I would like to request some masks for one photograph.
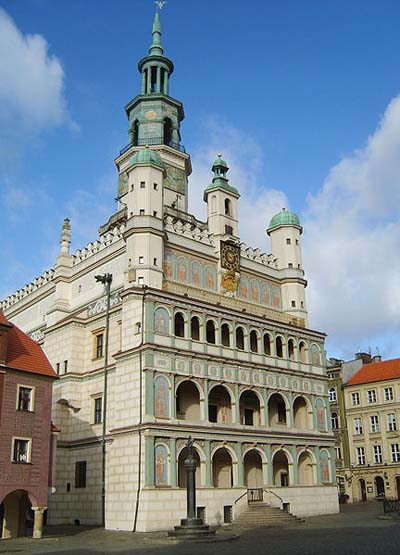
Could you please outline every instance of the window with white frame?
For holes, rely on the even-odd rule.
[[[393,400],[393,388],[391,387],[385,387],[384,390],[384,397],[385,401],[389,401]]]
[[[353,406],[356,406],[360,404],[360,396],[358,392],[355,392],[351,393],[351,402]]]
[[[342,455],[341,448],[342,447],[339,446],[335,447],[336,459],[336,460],[340,460],[342,459]]]
[[[17,463],[29,463],[31,455],[31,439],[25,438],[13,438],[12,462]]]
[[[339,420],[338,415],[336,412],[332,412],[331,417],[332,430],[333,429],[338,429],[339,425]]]
[[[363,434],[363,430],[362,421],[361,417],[357,417],[355,418],[354,419],[354,431],[355,435],[359,435]]]
[[[371,416],[370,417],[370,427],[371,433],[378,433],[379,431],[379,422],[378,417],[377,415],[373,415]]]
[[[336,401],[337,399],[336,389],[332,387],[332,388],[329,389],[329,401],[332,402]]]
[[[372,389],[374,390],[368,390],[367,393],[367,397],[368,403],[375,403],[376,401],[376,390]]]
[[[381,446],[379,445],[374,445],[373,447],[374,459],[374,463],[382,463],[382,453]]]
[[[396,415],[393,413],[387,415],[388,427],[388,431],[396,431],[397,429]]]
[[[357,448],[357,463],[360,465],[364,465],[365,463],[365,448],[362,446],[358,447]]]
[[[17,398],[17,410],[26,411],[33,411],[34,399],[34,389],[35,388],[23,385],[18,385]]]
[[[392,462],[400,462],[400,453],[399,444],[391,444],[391,454]]]

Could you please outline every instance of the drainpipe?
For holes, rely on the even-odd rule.
[[[108,376],[108,356],[109,334],[109,323],[110,301],[110,291],[112,279],[112,274],[108,273],[95,276],[96,281],[101,283],[105,286],[107,303],[106,312],[105,339],[104,367],[103,370],[104,374],[103,395],[103,415],[102,438],[102,474],[101,478],[102,482],[102,506],[101,508],[102,512],[101,517],[102,525],[105,529],[105,503],[106,491],[105,487],[106,473],[106,434],[107,412],[107,398]]]
[[[142,432],[141,427],[143,420],[143,395],[142,391],[143,383],[143,356],[141,348],[144,342],[144,305],[145,293],[143,290],[142,299],[141,322],[141,338],[139,346],[139,381],[140,399],[139,397],[140,409],[138,435],[139,444],[138,449],[138,483],[136,495],[136,502],[134,519],[133,532],[136,532],[140,495],[141,485],[142,463]]]

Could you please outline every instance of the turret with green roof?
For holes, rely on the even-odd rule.
[[[267,230],[268,234],[274,229],[278,227],[286,225],[295,226],[301,228],[300,222],[298,216],[294,213],[290,211],[283,207],[280,212],[272,217]]]

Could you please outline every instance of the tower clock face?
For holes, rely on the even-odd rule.
[[[226,242],[221,242],[221,266],[226,269],[230,270],[239,271],[240,269],[240,247],[236,245]]]

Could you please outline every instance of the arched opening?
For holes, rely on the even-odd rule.
[[[31,536],[33,527],[33,513],[31,509],[31,503],[27,492],[23,490],[17,490],[10,493],[4,498],[2,505],[4,510],[2,535],[2,539],[19,537],[28,535]]]
[[[184,381],[178,386],[176,394],[176,415],[179,420],[200,420],[200,397],[199,390],[193,382],[189,381]]]
[[[215,325],[214,321],[210,320],[208,320],[206,326],[206,339],[207,343],[215,344],[216,343],[215,334]]]
[[[250,350],[253,352],[257,353],[258,351],[258,336],[256,331],[255,330],[251,330],[250,335]]]
[[[226,448],[219,448],[214,454],[212,461],[213,482],[213,486],[217,488],[231,488],[233,485],[233,475],[232,460],[231,456],[229,452]]]
[[[306,400],[302,397],[297,397],[294,402],[293,406],[294,422],[294,427],[298,429],[304,429],[302,430],[308,429],[308,409]]]
[[[274,485],[280,487],[285,487],[289,486],[289,471],[288,458],[283,450],[278,450],[275,454],[273,458],[273,475]]]
[[[217,209],[217,199],[215,195],[214,194],[211,198],[211,211],[212,213],[216,213]]]
[[[365,480],[361,478],[358,483],[359,495],[359,499],[362,501],[366,501],[367,499],[366,488],[366,484]]]
[[[271,355],[271,338],[269,334],[267,333],[265,333],[263,337],[263,342],[264,354],[267,355]]]
[[[374,480],[375,489],[375,493],[376,497],[378,497],[383,498],[385,495],[385,487],[383,478],[380,476],[376,476]]]
[[[172,122],[170,118],[166,117],[165,119],[164,117],[164,135],[163,139],[165,145],[169,145],[172,141]]]
[[[223,346],[229,347],[230,345],[230,330],[228,324],[224,323],[221,327],[221,341]]]
[[[310,454],[306,452],[302,452],[300,456],[298,462],[298,468],[299,484],[303,486],[310,486],[314,485],[314,473],[312,460]]]
[[[331,421],[332,429],[338,429],[339,427],[339,420],[338,415],[336,412],[332,412],[331,417]]]
[[[152,66],[150,67],[151,75],[151,91],[149,92],[153,93],[157,92],[157,68],[156,66]]]
[[[200,323],[198,317],[194,316],[191,319],[191,339],[197,341],[201,340],[200,339]]]
[[[244,391],[240,397],[239,403],[240,411],[241,423],[248,426],[257,426],[261,424],[260,402],[258,396],[252,391]]]
[[[139,129],[139,121],[136,119],[133,123],[131,129],[131,143],[133,146],[137,146],[138,145]]]
[[[224,209],[225,215],[227,215],[231,216],[232,214],[232,204],[230,199],[226,198],[224,202]]]
[[[293,339],[289,339],[288,342],[288,355],[289,359],[294,360],[295,360],[296,356],[295,349],[295,343]]]
[[[275,343],[276,349],[276,356],[280,358],[283,358],[283,342],[282,337],[278,336],[277,335]]]
[[[299,356],[300,362],[307,363],[308,361],[308,352],[306,344],[303,341],[299,343]]]
[[[244,350],[244,332],[242,327],[237,327],[236,330],[236,348],[240,350]]]
[[[245,455],[244,460],[244,475],[245,485],[247,488],[258,487],[262,487],[264,482],[263,480],[262,461],[260,453],[256,449],[248,451]]]
[[[186,446],[180,453],[178,459],[178,488],[187,488],[187,474],[185,470],[185,466],[184,463],[188,456],[188,450]],[[196,461],[196,467],[195,476],[196,486],[201,485],[200,466],[200,458],[196,448],[193,448],[193,456]]]
[[[184,331],[185,325],[184,318],[182,314],[183,313],[178,312],[175,314],[174,321],[174,333],[176,337],[184,337],[185,335]]]
[[[231,397],[229,393],[225,387],[221,385],[213,387],[209,393],[208,400],[209,421],[211,422],[224,424],[227,423],[232,423],[232,418]]]
[[[286,406],[284,400],[280,394],[274,394],[269,398],[268,405],[268,410],[269,422],[270,426],[286,426],[287,421],[286,416]]]

